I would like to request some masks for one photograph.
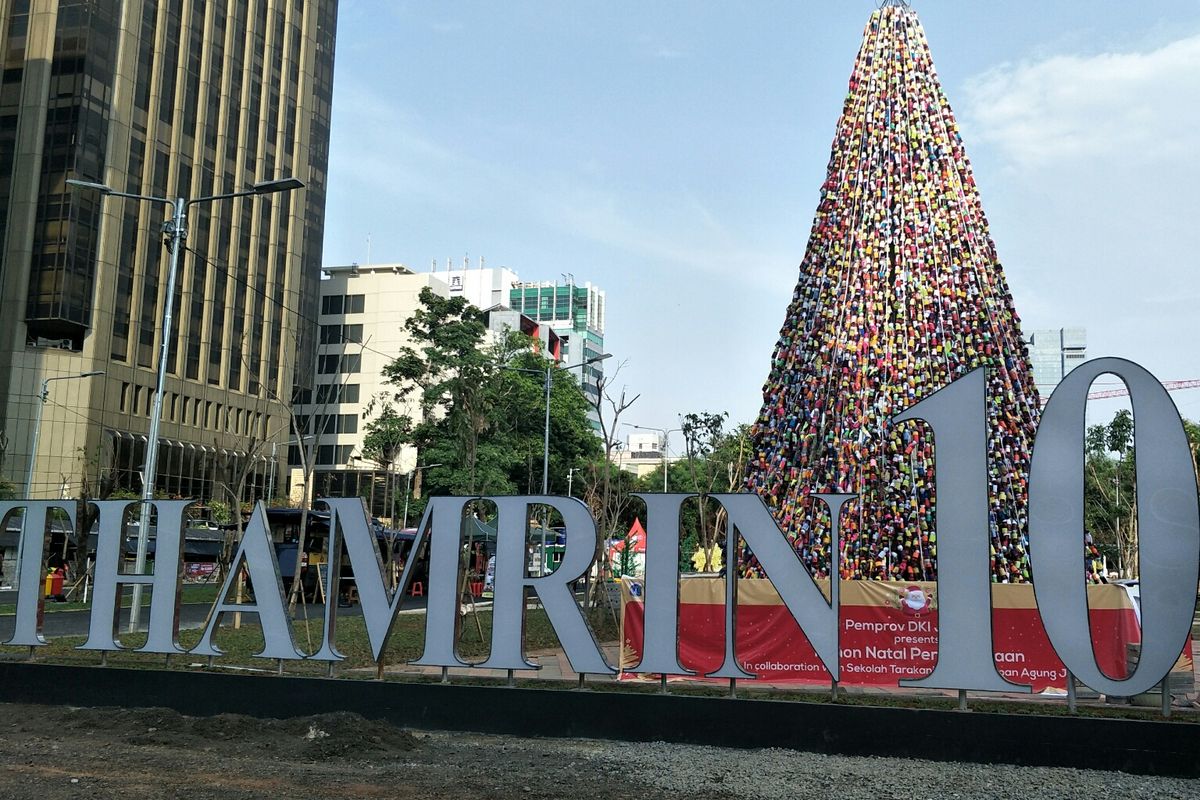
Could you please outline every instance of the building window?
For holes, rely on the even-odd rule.
[[[331,324],[329,325],[321,325],[320,336],[320,343],[324,345],[333,345],[347,343],[362,343],[363,328],[362,324]]]
[[[357,433],[358,429],[358,419],[357,415],[350,414],[348,415],[329,415],[325,420],[323,428],[323,433],[328,434],[350,434]]]
[[[326,315],[335,315],[359,313],[363,313],[365,309],[365,295],[359,294],[357,295],[330,295],[322,297],[321,304],[321,314]]]
[[[361,354],[328,354],[319,356],[318,363],[318,373],[323,374],[353,374],[361,371]],[[318,403],[322,398],[318,397]]]
[[[360,398],[360,384],[319,384],[315,393],[315,404],[321,406],[329,404],[352,403],[358,403]],[[303,402],[307,404],[314,401],[314,397],[310,394],[308,399]]]
[[[317,465],[326,466],[347,463],[353,451],[353,445],[319,445],[317,452]]]

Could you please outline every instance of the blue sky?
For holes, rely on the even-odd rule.
[[[527,280],[553,280],[568,272],[607,291],[609,371],[623,363],[615,382],[642,396],[622,420],[647,426],[676,427],[678,413],[727,410],[733,422],[751,422],[805,247],[851,67],[874,2],[430,3],[343,0],[340,4],[324,263],[367,262],[391,262],[427,270],[432,259],[509,266]],[[957,112],[1007,278],[1026,329],[1082,325],[1088,328],[1090,356],[1113,355],[1137,360],[1162,380],[1200,378],[1200,273],[1195,242],[1200,188],[1200,2],[953,2],[916,1],[947,96]],[[1200,418],[1200,389],[1174,395],[1182,414]]]

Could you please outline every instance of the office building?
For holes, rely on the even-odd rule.
[[[0,91],[0,398],[2,476],[21,490],[33,458],[32,497],[77,496],[85,480],[93,495],[118,489],[140,492],[166,302],[167,253],[162,234],[170,207],[66,186],[68,177],[104,184],[119,192],[192,199],[242,190],[258,182],[296,176],[307,187],[282,194],[217,201],[190,207],[176,290],[165,387],[156,489],[166,496],[231,499],[239,474],[246,474],[243,500],[271,492],[273,447],[278,452],[290,439],[287,410],[295,374],[311,376],[323,229],[337,3],[333,0],[291,2],[13,0],[0,5],[0,59],[5,66]],[[41,382],[98,370],[106,375],[51,383],[36,453],[30,453]]]
[[[435,261],[432,275],[446,284],[451,297],[462,297],[485,313],[486,324],[493,335],[500,335],[505,328],[524,333],[534,339],[535,348],[548,354],[551,359],[557,361],[562,360],[561,343],[557,334],[549,324],[543,323],[512,308],[510,304],[512,288],[521,285],[520,277],[508,267],[486,268],[481,257],[478,268],[471,269],[468,261],[464,259],[463,268],[455,269],[451,261],[447,259],[445,270],[439,271]]]
[[[499,306],[484,310],[485,323],[494,341],[510,331],[522,333],[532,339],[532,350],[555,362],[560,362],[562,358],[562,341],[549,325],[537,322],[525,315],[503,306]]]
[[[401,349],[413,344],[404,324],[421,307],[419,296],[426,287],[442,297],[451,296],[445,281],[431,273],[415,273],[400,263],[366,266],[351,265],[325,268],[326,279],[320,282],[319,341],[317,348],[315,388],[299,393],[295,412],[304,423],[303,435],[320,437],[306,444],[314,449],[313,496],[359,495],[371,498],[371,511],[378,516],[391,517],[391,507],[384,507],[385,476],[410,473],[416,465],[417,451],[405,445],[396,458],[384,464],[365,456],[363,446],[369,427],[389,405],[396,414],[420,420],[420,398],[415,392],[397,398],[397,387],[387,383],[384,368],[398,356]],[[289,447],[289,490],[292,498],[302,497],[304,477],[298,443]]]
[[[1037,330],[1026,332],[1025,338],[1033,371],[1033,377],[1040,397],[1045,402],[1061,380],[1074,368],[1086,360],[1086,328],[1062,328],[1050,330]]]
[[[511,287],[509,306],[537,322],[548,324],[561,341],[563,366],[574,366],[604,353],[605,306],[605,292],[589,283],[578,285],[572,276],[565,276],[563,283],[547,282],[521,282]],[[600,401],[598,382],[603,376],[604,362],[598,362],[582,368],[581,385],[591,405],[598,405]],[[594,429],[600,430],[599,417],[593,407],[588,414]]]

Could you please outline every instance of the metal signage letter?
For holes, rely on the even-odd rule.
[[[830,494],[813,494],[828,505],[831,516],[831,569],[833,574],[830,603],[826,599],[759,495],[742,493],[709,495],[723,505],[728,515],[727,537],[739,533],[753,552],[787,608],[835,681],[840,679],[838,652],[839,624],[838,549],[837,544],[841,508],[856,495]],[[729,590],[726,600],[726,634],[725,659],[721,668],[707,677],[750,678],[756,677],[742,670],[737,663],[734,650],[736,597]],[[726,572],[728,577],[736,571],[736,557],[730,557]],[[736,586],[736,580],[727,578],[728,586]]]
[[[92,603],[87,640],[75,649],[105,651],[126,649],[115,635],[119,614],[120,584],[148,584],[153,588],[146,644],[138,652],[177,653],[186,652],[178,643],[178,614],[181,585],[182,558],[181,545],[184,533],[184,511],[194,500],[168,501],[154,501],[157,518],[155,538],[154,572],[150,575],[120,573],[124,532],[124,512],[131,502],[127,500],[93,501],[99,513],[99,531],[97,540]]]
[[[989,568],[989,529],[986,394],[985,369],[979,368],[946,386],[895,417],[891,421],[924,420],[934,431],[936,518],[938,569],[938,658],[934,671],[922,679],[900,679],[901,687],[1018,692],[1031,692],[1031,687],[1011,683],[998,674],[993,655],[991,583]]]
[[[615,674],[615,670],[606,662],[574,596],[571,585],[588,571],[594,561],[597,541],[595,523],[585,505],[579,499],[548,496],[487,498],[496,504],[498,512],[497,550],[494,589],[492,641],[488,660],[477,666],[498,669],[535,669],[539,667],[525,660],[523,649],[526,588],[536,591],[572,667],[578,673]],[[562,561],[554,572],[535,578],[526,576],[526,540],[529,505],[547,505],[559,512],[564,519],[566,541]]]
[[[679,611],[680,509],[683,502],[696,494],[650,494],[634,493],[646,503],[646,540],[643,651],[640,663],[628,672],[686,675],[695,673],[681,666],[678,661],[678,621]]]
[[[1130,360],[1103,357],[1076,367],[1059,384],[1042,414],[1031,460],[1029,528],[1031,568],[1037,604],[1047,635],[1064,665],[1090,688],[1109,695],[1129,696],[1144,692],[1166,677],[1184,647],[1193,617],[1200,560],[1200,521],[1194,465],[1178,412],[1165,389],[1150,373]],[[1139,540],[1142,652],[1135,671],[1125,679],[1113,679],[1100,672],[1091,643],[1086,590],[1079,557],[1084,540],[1084,443],[1086,395],[1092,383],[1100,374],[1116,374],[1128,388],[1133,407]]]
[[[458,657],[455,646],[459,604],[458,590],[461,565],[461,539],[466,504],[480,498],[470,497],[430,497],[411,552],[417,553],[425,536],[430,537],[428,575],[425,644],[421,657],[411,664],[426,666],[458,667],[469,666]]]
[[[40,630],[40,620],[44,599],[43,582],[45,578],[43,567],[47,512],[51,509],[60,509],[67,515],[72,526],[76,524],[76,510],[73,502],[66,503],[62,500],[39,501],[35,500],[0,501],[0,524],[3,524],[12,511],[18,508],[25,508],[22,529],[21,557],[18,593],[13,635],[3,644],[21,646],[39,646],[47,644]]]
[[[288,616],[277,558],[274,549],[263,502],[259,500],[245,529],[237,552],[231,562],[231,567],[219,592],[209,621],[198,644],[191,652],[196,655],[220,656],[223,652],[211,640],[223,614],[231,611],[258,614],[264,638],[264,648],[256,657],[284,659],[300,659],[306,657],[295,644],[291,622]],[[228,602],[228,596],[233,589],[243,561],[254,590],[255,603]]]
[[[353,573],[365,627],[373,658],[379,662],[397,615],[403,604],[408,584],[417,561],[415,555],[419,550],[429,516],[428,508],[422,519],[411,551],[415,556],[408,559],[398,584],[390,596],[384,578],[384,567],[376,537],[371,527],[366,505],[362,498],[323,498],[331,513],[327,551],[329,558],[329,577],[326,595],[325,632],[321,648],[309,658],[316,660],[339,661],[346,657],[335,648],[336,603],[330,601],[339,594],[341,542],[344,542]]]

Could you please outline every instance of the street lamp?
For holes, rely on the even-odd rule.
[[[32,486],[40,434],[40,429],[44,408],[49,398],[49,385],[51,381],[79,379],[104,375],[105,371],[90,371],[77,374],[62,376],[49,377],[43,380],[42,386],[36,411],[35,420],[25,483],[25,497],[29,499],[32,495]],[[24,534],[18,540],[17,559],[14,571],[14,585],[19,586],[19,580],[22,558]],[[24,520],[21,527],[24,533]]]
[[[682,432],[683,428],[668,429],[664,429],[648,426],[629,424],[629,427],[642,430],[647,430],[661,433],[663,437],[663,451],[662,458],[663,480],[663,494],[667,493],[668,489],[668,465],[667,461],[669,436],[670,432]]]
[[[135,574],[143,574],[148,550],[150,507],[156,482],[158,443],[171,332],[174,294],[180,251],[187,239],[186,212],[190,206],[241,197],[265,195],[295,190],[305,185],[293,176],[281,179],[258,182],[246,190],[196,198],[168,198],[116,191],[107,185],[95,182],[68,179],[66,183],[77,188],[95,191],[103,195],[166,204],[173,208],[173,217],[164,227],[164,237],[170,256],[163,315],[161,344],[145,462],[142,501],[135,566]],[[141,606],[142,584],[134,584],[128,631],[132,633],[137,630]]]
[[[411,493],[411,483],[413,474],[426,469],[443,466],[441,463],[436,463],[417,466],[407,474],[406,487],[406,494],[403,515],[402,530],[407,528],[407,518],[409,507],[409,500]],[[392,523],[394,526],[394,519]]]
[[[544,372],[544,394],[545,416],[543,462],[542,495],[546,496],[549,492],[549,455],[551,380],[552,370],[556,365],[552,362],[548,362]],[[562,367],[560,369],[571,369],[582,368],[594,363],[610,358],[611,354],[605,353],[585,360],[579,363]],[[540,575],[545,573],[545,553],[546,543],[545,524],[542,525],[540,555],[541,562]],[[543,370],[505,366],[503,369],[534,374],[541,374]]]

